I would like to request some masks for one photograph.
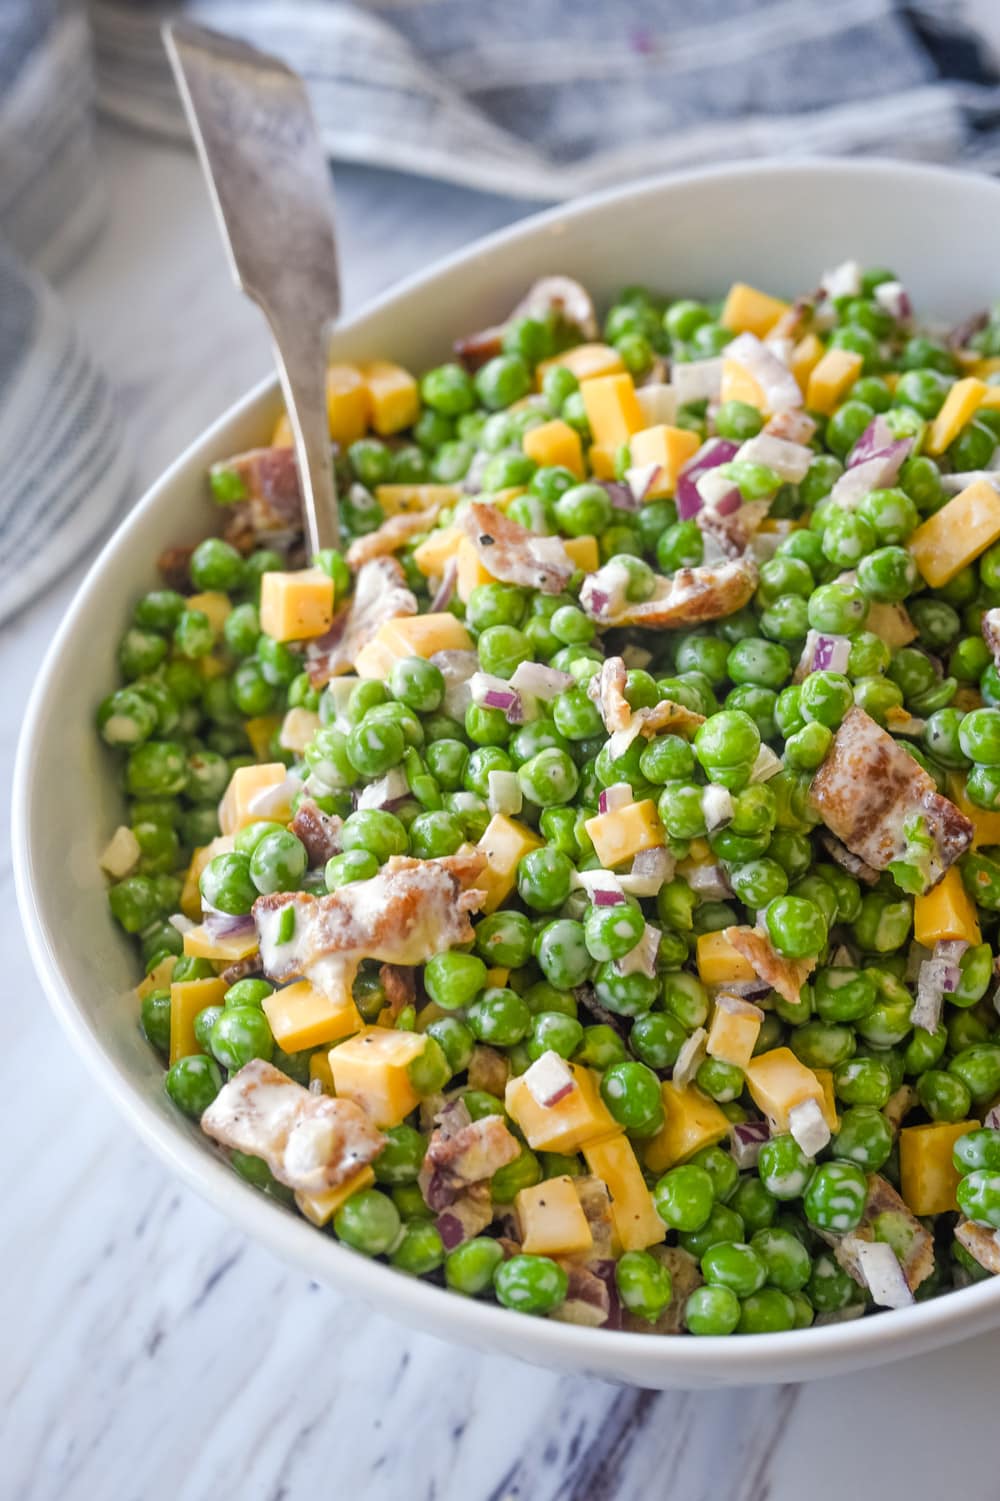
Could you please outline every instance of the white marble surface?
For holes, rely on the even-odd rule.
[[[231,1230],[215,1212],[174,1183],[99,1095],[49,1016],[21,937],[7,853],[0,864],[4,1023],[0,1073],[6,1189],[0,1232],[0,1497],[16,1501],[281,1501],[333,1496],[379,1501],[694,1501],[786,1501],[854,1496],[938,1501],[953,1488],[967,1501],[997,1497],[996,1335],[911,1363],[815,1385],[712,1394],[654,1394],[563,1377],[461,1351],[407,1331],[310,1283]],[[137,494],[188,440],[266,369],[267,344],[255,311],[231,293],[193,161],[182,153],[108,133],[102,139],[112,205],[108,233],[63,291],[123,394],[136,449]],[[395,277],[523,212],[520,204],[347,168],[338,177],[347,296],[353,304]],[[21,712],[37,664],[80,570],[0,632],[0,666],[8,711],[0,723],[0,757],[10,766]]]

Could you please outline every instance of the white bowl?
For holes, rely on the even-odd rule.
[[[274,381],[254,390],[192,445],[138,504],[89,571],[42,668],[23,726],[14,784],[14,854],[19,902],[32,954],[50,1002],[99,1084],[149,1144],[194,1188],[250,1233],[314,1277],[360,1297],[402,1320],[443,1337],[550,1366],[654,1388],[781,1382],[829,1375],[931,1349],[1000,1323],[1000,1280],[986,1282],[912,1308],[837,1326],[774,1335],[721,1339],[665,1338],[584,1329],[526,1317],[439,1290],[354,1254],[242,1182],[163,1096],[161,1065],[139,1033],[132,991],[137,979],[136,952],[111,921],[97,859],[122,810],[115,767],[93,731],[94,706],[115,684],[115,649],[137,594],[154,585],[156,557],[164,546],[206,535],[219,520],[205,493],[208,464],[265,440],[280,406]],[[1000,187],[989,179],[896,163],[812,162],[797,164],[753,164],[662,178],[545,213],[488,238],[376,301],[337,330],[335,352],[345,358],[387,354],[419,370],[447,357],[451,340],[502,315],[539,273],[562,271],[579,277],[605,305],[619,286],[640,281],[671,294],[718,295],[737,277],[782,295],[809,290],[824,270],[849,257],[894,267],[926,316],[956,319],[990,301],[999,291]]]

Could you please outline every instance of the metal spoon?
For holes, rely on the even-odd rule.
[[[328,331],[341,306],[330,177],[303,81],[281,61],[239,40],[181,20],[164,28],[164,39],[237,284],[264,312],[273,338],[281,384],[293,432],[310,552],[339,545],[339,528],[325,392]]]

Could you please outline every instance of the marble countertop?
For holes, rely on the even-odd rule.
[[[98,1093],[49,1014],[22,941],[5,838],[0,843],[4,1029],[0,1084],[8,1186],[0,1235],[0,1432],[4,1434],[0,1495],[18,1501],[292,1501],[312,1495],[411,1501],[621,1501],[670,1495],[671,1501],[753,1501],[896,1496],[939,1501],[956,1482],[964,1501],[996,1497],[995,1335],[920,1360],[810,1386],[709,1393],[652,1393],[558,1375],[452,1348],[403,1329],[313,1283],[238,1235],[213,1210],[173,1181]],[[268,368],[268,347],[258,313],[231,291],[195,163],[184,153],[107,131],[101,136],[111,210],[104,238],[61,290],[121,391],[136,456],[136,495],[214,417]],[[346,298],[352,306],[396,278],[526,211],[516,202],[347,167],[337,174]],[[7,769],[36,665],[82,571],[82,565],[0,632],[0,665],[9,711],[0,724],[0,758]]]

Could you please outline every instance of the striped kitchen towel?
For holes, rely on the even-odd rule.
[[[50,274],[73,262],[100,219],[100,197],[93,165],[87,20],[93,35],[99,108],[126,126],[181,140],[186,132],[159,35],[163,20],[179,13],[235,33],[284,58],[307,78],[330,158],[430,175],[523,199],[555,200],[648,173],[734,157],[816,152],[895,154],[1000,169],[1000,0],[643,0],[527,0],[505,5],[490,0],[174,0],[8,0],[0,0],[0,243],[0,413],[0,616],[11,613],[91,542],[124,505],[124,464],[109,388],[85,357],[50,292],[21,266],[25,257]]]

